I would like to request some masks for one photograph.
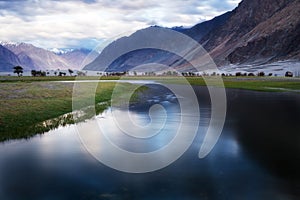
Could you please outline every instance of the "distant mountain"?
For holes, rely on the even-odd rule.
[[[146,49],[136,50],[123,55],[118,58],[113,58],[114,62],[108,67],[106,64],[110,58],[115,56],[119,52],[127,51],[133,44],[143,40],[147,35],[152,34],[152,30],[160,27],[155,26],[144,29],[140,30],[132,34],[131,36],[118,39],[107,46],[95,60],[89,64],[84,68],[85,70],[106,71],[114,72],[115,71],[128,71],[134,67],[139,65],[151,63],[158,63],[168,65],[174,62],[179,58],[168,52],[156,49]]]
[[[74,49],[70,51],[66,51],[63,53],[61,53],[58,55],[68,62],[68,66],[69,65],[71,69],[81,69],[86,65],[92,62],[99,54],[98,52],[93,51],[86,49]]]
[[[95,52],[90,54],[91,50],[81,49],[78,50],[74,49],[67,51],[62,51],[55,53],[52,51],[43,49],[30,44],[24,43],[4,42],[0,42],[1,46],[0,51],[1,60],[0,61],[0,71],[12,71],[12,67],[16,65],[20,65],[26,70],[51,70],[60,69],[64,70],[69,69],[80,69],[86,64],[92,61],[97,55]]]
[[[68,69],[69,67],[67,62],[54,53],[44,49],[36,47],[30,44],[24,43],[21,43],[17,44],[4,44],[5,47],[11,51],[20,58],[22,65],[26,68],[34,69],[38,70],[53,69],[53,68],[58,69],[56,68],[63,69]]]
[[[243,0],[237,8],[213,19],[196,25],[188,29],[181,27],[176,27],[171,29],[185,34],[197,41],[208,51],[218,66],[225,66],[231,64],[263,64],[283,60],[293,59],[300,60],[300,0]],[[116,60],[108,67],[107,71],[126,71],[132,67],[153,62],[180,68],[184,71],[188,67],[187,63],[176,63],[181,66],[174,66],[174,62],[179,58],[167,52],[163,52],[153,49],[145,49],[127,53]],[[109,44],[95,60],[84,68],[87,70],[102,70],[105,68],[103,65],[105,57],[114,55],[115,52],[128,46],[133,42],[138,42],[143,36],[143,34],[151,34],[151,29],[156,27],[151,27],[146,29],[140,30],[128,37],[123,37]],[[146,71],[152,71],[151,68]]]

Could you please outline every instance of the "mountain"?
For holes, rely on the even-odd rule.
[[[171,53],[156,49],[143,49],[130,52],[118,58],[107,68],[104,63],[108,57],[113,56],[117,52],[123,49],[127,49],[128,47],[132,46],[132,44],[142,40],[147,37],[147,35],[152,34],[153,29],[157,28],[164,29],[163,27],[156,26],[152,26],[145,29],[139,30],[128,37],[123,37],[118,39],[107,46],[102,52],[94,61],[84,67],[85,70],[105,71],[128,71],[134,67],[140,65],[144,65],[150,63],[157,63],[171,66],[179,60],[182,60],[178,56]],[[210,20],[196,25],[191,28],[175,27],[170,29],[187,35],[198,41],[199,40],[211,31],[214,30],[224,22],[229,16],[230,12],[229,12]],[[147,71],[152,71],[152,69],[143,68]]]
[[[19,43],[13,44],[8,43],[4,44],[4,46],[16,55],[17,55],[20,60],[22,65],[26,68],[40,70],[51,69],[55,68],[55,69],[59,68],[60,69],[68,69],[69,67],[67,62],[54,53],[44,49],[36,47],[30,44],[24,43]]]
[[[136,66],[143,65],[150,63],[159,63],[165,65],[171,65],[175,63],[181,58],[171,53],[156,49],[143,49],[130,52],[116,59],[108,68],[104,64],[108,56],[112,56],[121,49],[126,49],[134,43],[143,40],[147,35],[152,34],[152,30],[155,28],[163,28],[158,26],[152,26],[145,29],[139,30],[128,37],[123,37],[118,39],[107,46],[102,52],[94,61],[84,67],[85,70],[105,71],[128,71]],[[222,15],[206,22],[201,23],[196,25],[191,28],[175,27],[171,28],[172,30],[180,32],[189,36],[196,40],[200,40],[204,36],[210,31],[213,30],[222,24],[228,17],[230,13],[226,13]],[[144,68],[144,71],[152,71],[152,69]]]
[[[188,29],[177,27],[171,29],[185,34],[197,41],[207,50],[218,66],[226,66],[230,64],[244,65],[245,64],[263,64],[292,59],[300,60],[300,0],[244,0],[232,11],[224,14],[213,19],[196,25]],[[138,65],[156,62],[162,64],[181,68],[188,71],[188,64],[184,62],[177,62],[178,66],[173,64],[179,58],[167,52],[163,52],[153,49],[144,49],[128,53],[118,58],[108,67],[107,71],[126,71],[131,68]],[[143,35],[151,34],[151,28],[140,30],[128,37],[123,37],[109,44],[95,60],[84,68],[87,70],[102,70],[105,68],[103,65],[105,57],[114,55],[117,51],[131,45],[131,43],[140,41]],[[150,67],[147,71],[153,71]]]
[[[45,70],[58,69],[65,70],[70,69],[77,70],[82,68],[86,64],[92,61],[98,54],[96,53],[91,53],[91,51],[86,49],[76,49],[61,51],[55,53],[52,51],[37,47],[31,44],[24,43],[6,42],[0,42],[0,71],[11,71],[13,66],[17,65],[21,65],[25,71],[34,70]]]

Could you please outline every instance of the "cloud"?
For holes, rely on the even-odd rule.
[[[18,41],[29,42],[38,46],[46,48],[50,48],[77,47],[81,46],[91,48],[104,39],[112,38],[118,35],[131,32],[154,24],[166,27],[181,26],[191,26],[204,20],[210,19],[217,15],[221,14],[236,7],[240,0],[156,0],[149,1],[143,0],[132,0],[130,1],[120,0],[25,0],[0,0],[0,40]]]

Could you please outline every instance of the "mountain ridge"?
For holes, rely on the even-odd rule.
[[[200,43],[213,59],[217,66],[221,67],[233,64],[239,65],[263,64],[291,59],[300,60],[300,34],[300,0],[278,0],[274,1],[268,0],[243,0],[235,9],[208,21],[200,23],[188,29],[172,29],[188,35]],[[152,52],[140,50],[133,54],[129,52],[130,56],[126,55],[121,56],[116,62],[119,66],[119,68],[113,64],[107,68],[112,71],[124,69],[126,71],[131,68],[148,62],[159,61],[160,64],[167,65],[180,69],[189,70],[187,63],[177,62],[178,66],[173,66],[173,61],[177,58],[168,57],[168,54],[157,56],[156,59],[151,58],[147,60],[147,54],[160,55],[153,50]],[[106,55],[113,54],[116,49],[128,46],[133,42],[138,42],[140,38],[135,36],[142,30],[139,30],[130,36],[121,38],[108,45],[99,56],[91,63],[83,68],[87,70],[102,70],[101,61]],[[141,31],[146,32],[147,28]],[[135,61],[140,59],[140,63]]]

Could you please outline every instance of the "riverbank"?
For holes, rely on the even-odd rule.
[[[79,79],[72,77],[0,77],[0,105],[1,109],[0,116],[0,141],[12,139],[27,138],[39,133],[48,131],[61,125],[65,125],[74,123],[72,111],[72,96],[74,81]],[[300,79],[296,78],[256,77],[224,77],[223,81],[226,88],[233,88],[251,90],[273,92],[300,92]],[[111,96],[116,84],[115,82],[104,82],[100,84],[95,93],[95,105],[96,113],[100,113],[110,105]],[[124,80],[153,80],[159,82],[179,84],[184,84],[182,77],[149,77],[143,76],[141,77],[121,77]],[[205,80],[213,79],[216,77],[187,77],[188,82],[192,85],[206,86]],[[126,91],[128,91],[133,85],[129,83],[120,83],[121,86],[120,95],[127,95]],[[85,100],[89,98],[91,94],[83,92],[79,98],[79,102],[82,102],[82,107],[91,106],[85,104]],[[98,80],[100,77],[80,77],[80,80]],[[101,77],[102,80],[118,80],[120,77]],[[83,84],[88,88],[96,83],[88,82]],[[82,120],[93,116],[86,115]],[[146,88],[140,88],[141,91]]]
[[[28,82],[18,81],[16,82],[5,82],[0,83],[0,105],[1,109],[0,116],[0,141],[23,138],[28,138],[37,134],[46,132],[61,125],[65,125],[74,123],[74,120],[72,112],[72,95],[74,83],[47,81],[38,81]],[[115,82],[107,82],[99,84],[95,92],[95,109],[96,113],[100,113],[110,105],[111,96],[116,84]],[[87,107],[86,103],[86,99],[91,98],[92,94],[88,94],[88,92],[84,92],[77,96],[77,102],[82,102],[82,107]],[[120,87],[125,91],[135,86],[129,83],[120,83]],[[84,87],[87,88],[95,86],[90,83],[84,83]],[[87,115],[79,119],[81,120],[91,117]],[[145,89],[144,87],[139,90]]]

